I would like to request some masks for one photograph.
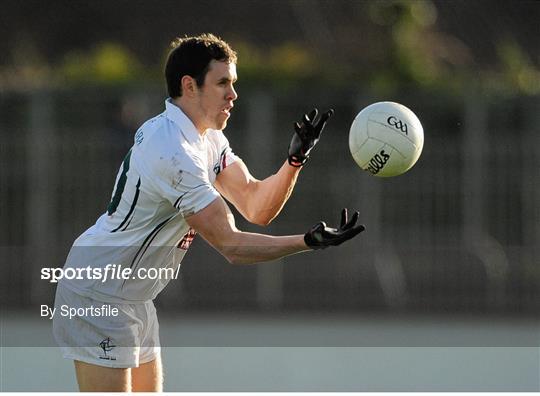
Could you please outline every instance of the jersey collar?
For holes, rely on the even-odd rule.
[[[180,127],[181,130],[188,142],[192,144],[198,142],[202,138],[193,123],[181,109],[173,103],[171,97],[165,100],[166,114],[167,118],[171,120]]]

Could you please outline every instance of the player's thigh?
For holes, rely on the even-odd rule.
[[[163,378],[161,358],[159,355],[157,358],[149,362],[141,364],[136,368],[132,368],[131,371],[132,391],[137,392],[162,392],[163,388]]]
[[[80,391],[89,392],[127,392],[131,391],[131,373],[129,368],[117,368],[103,367],[75,360],[75,366],[77,379]]]

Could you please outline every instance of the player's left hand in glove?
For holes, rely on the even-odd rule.
[[[300,123],[296,122],[294,125],[295,132],[290,143],[288,150],[288,161],[291,166],[298,167],[303,166],[309,157],[309,153],[319,140],[321,133],[325,126],[328,119],[333,115],[334,111],[332,108],[322,115],[317,122],[318,109],[313,109],[308,115],[304,114]]]
[[[366,229],[363,224],[356,225],[359,217],[359,212],[355,212],[351,219],[348,221],[348,213],[346,208],[342,210],[341,217],[341,223],[339,228],[333,228],[326,226],[325,222],[322,221],[313,226],[304,236],[304,240],[307,246],[313,249],[323,249],[329,246],[336,246],[354,237]]]

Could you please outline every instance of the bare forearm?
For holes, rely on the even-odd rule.
[[[251,264],[266,261],[270,261],[293,254],[305,251],[310,250],[305,244],[303,235],[279,236],[273,236],[237,231],[220,246],[218,250],[233,264]]]
[[[335,229],[326,226],[324,222],[320,222],[310,228],[306,235],[273,236],[254,233],[242,232],[236,228],[234,218],[226,203],[221,197],[217,197],[213,202],[196,214],[186,217],[187,223],[198,232],[217,250],[233,264],[247,264],[274,260],[286,256],[304,251],[332,246],[336,246],[353,237],[365,229],[363,225],[355,226],[359,215],[357,211],[349,222],[347,210],[343,208],[340,228]]]
[[[289,198],[294,188],[299,173],[301,168],[297,168],[290,166],[286,161],[277,173],[261,181],[257,182],[256,186],[253,190],[251,198],[252,212],[256,214],[257,219],[257,223],[267,224],[277,216]]]

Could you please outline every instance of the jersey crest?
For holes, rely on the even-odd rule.
[[[179,242],[177,246],[179,248],[184,250],[188,250],[193,241],[194,238],[196,234],[196,231],[192,228],[189,229],[189,230]]]
[[[215,165],[214,166],[213,170],[216,175],[216,176],[228,166],[227,161],[227,156],[230,150],[230,148],[226,147],[221,153],[219,159]]]

